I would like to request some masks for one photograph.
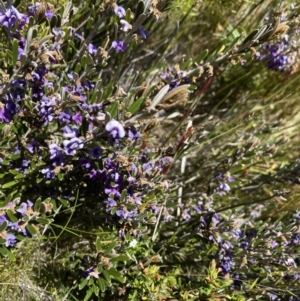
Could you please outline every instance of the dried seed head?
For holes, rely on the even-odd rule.
[[[11,129],[12,125],[11,124],[7,124],[2,128],[2,132],[3,138],[4,138],[8,137],[11,133]]]
[[[207,77],[212,77],[213,75],[214,70],[213,66],[209,65],[205,66],[204,65],[204,69],[205,73],[209,76]]]
[[[189,90],[190,85],[188,84],[186,85],[182,85],[173,89],[162,98],[161,103],[157,105],[158,110],[159,109],[165,109],[177,108],[181,108],[185,106],[188,100]]]
[[[159,123],[159,121],[155,118],[152,119],[148,121],[147,122],[144,127],[143,132],[146,132],[152,129],[158,125]]]
[[[132,113],[128,112],[125,113],[125,118],[128,119],[132,117]]]
[[[146,98],[144,102],[145,107],[149,107],[150,106],[152,102],[150,98]]]
[[[45,17],[46,7],[44,3],[42,3],[37,10],[35,16],[35,20],[36,18],[37,22],[40,22],[45,19]]]
[[[266,148],[265,152],[268,153],[275,153],[277,149],[276,145],[268,145]]]
[[[277,27],[274,33],[274,35],[278,36],[283,35],[286,33],[289,28],[289,25],[288,27],[287,22],[282,22],[284,23],[280,23]]]
[[[247,144],[245,148],[248,150],[246,151],[251,151],[255,149],[259,146],[260,142],[260,139],[255,137],[256,138],[250,139],[250,140]]]
[[[39,43],[38,43],[37,39],[36,39],[32,40],[32,41],[29,48],[29,52],[31,55],[35,55],[33,54],[36,53],[40,47]]]

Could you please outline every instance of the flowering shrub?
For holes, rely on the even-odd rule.
[[[294,209],[276,217],[267,214],[274,202],[282,203],[290,192],[271,182],[291,181],[297,171],[297,160],[287,170],[276,153],[287,141],[284,136],[285,124],[272,124],[281,112],[270,112],[270,120],[250,104],[229,106],[215,100],[233,70],[240,73],[256,64],[291,75],[297,73],[297,41],[286,38],[290,29],[286,20],[291,20],[291,28],[296,28],[296,8],[283,20],[275,17],[271,24],[263,25],[243,39],[238,33],[233,38],[229,37],[216,51],[203,50],[187,60],[184,56],[170,59],[170,65],[165,61],[155,33],[160,30],[160,39],[172,29],[163,16],[171,9],[170,1],[95,1],[84,1],[75,5],[69,1],[58,7],[42,2],[27,7],[0,2],[0,15],[2,55],[5,59],[0,62],[0,127],[1,133],[0,172],[0,249],[5,265],[8,260],[20,266],[26,250],[34,250],[36,244],[41,243],[43,268],[47,271],[52,264],[52,277],[44,275],[35,289],[22,285],[33,300],[158,300],[255,300],[298,300],[299,292],[299,212]],[[50,285],[49,291],[42,291],[44,281]],[[278,129],[276,135],[269,135],[273,127]],[[204,94],[211,103],[201,100]],[[165,47],[174,47],[170,40]],[[258,170],[264,164],[265,171]]]

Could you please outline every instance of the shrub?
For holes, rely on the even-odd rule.
[[[187,33],[195,21],[195,10],[214,6],[209,2],[191,4],[184,16],[177,11],[173,1],[84,1],[75,5],[69,2],[57,7],[49,3],[38,3],[28,6],[0,2],[1,46],[1,104],[0,108],[1,150],[0,249],[3,271],[2,295],[17,299],[50,300],[298,300],[299,212],[294,208],[273,214],[268,211],[284,207],[286,197],[294,187],[288,189],[280,183],[297,183],[298,163],[297,152],[290,155],[286,148],[296,146],[297,116],[293,110],[283,113],[281,106],[289,89],[294,93],[298,82],[298,53],[297,49],[298,11],[295,6],[270,18],[254,29],[244,22],[250,33],[243,39],[240,26],[228,25],[226,38],[221,34],[209,37],[216,29],[213,19],[202,33],[216,50],[205,50],[199,44],[176,51],[176,45],[191,44]],[[182,18],[175,34],[172,23],[178,16]],[[278,79],[286,82],[283,88],[273,88]],[[235,3],[227,2],[225,20]],[[12,292],[9,285],[13,282],[21,289]],[[266,17],[271,9],[262,4]],[[291,107],[297,108],[297,102],[292,98]],[[241,12],[251,12],[248,8],[241,7]],[[29,273],[27,265],[34,265]],[[282,118],[291,118],[288,124]]]

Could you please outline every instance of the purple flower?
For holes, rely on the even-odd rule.
[[[108,199],[103,202],[106,204],[107,204],[107,211],[110,211],[112,208],[117,206],[117,203],[114,199],[110,198],[106,198]]]
[[[41,170],[42,174],[44,174],[45,178],[47,179],[51,179],[55,178],[55,174],[52,169],[49,168],[51,167],[47,167]]]
[[[93,55],[96,55],[97,53],[97,47],[90,43],[88,45],[88,52]]]
[[[153,169],[155,165],[153,161],[148,161],[150,162],[144,163],[142,167],[143,171],[144,172],[148,174],[151,174],[151,170]]]
[[[6,244],[5,242],[6,247],[11,247],[9,246],[13,247],[16,244],[17,240],[16,242],[16,238],[13,234],[9,233],[8,233],[5,238],[6,240]]]
[[[34,16],[41,5],[41,3],[37,2],[37,3],[33,5],[28,7],[28,16]]]
[[[0,121],[3,122],[10,122],[15,114],[17,113],[18,109],[15,103],[11,101],[9,101],[3,106],[2,107],[0,111]]]
[[[21,152],[18,146],[16,146],[14,150],[14,154],[20,154]]]
[[[90,168],[91,164],[90,165],[90,161],[85,158],[80,158],[79,161],[79,165],[87,169]]]
[[[42,98],[40,102],[39,113],[40,121],[46,125],[51,121],[53,120],[54,116],[54,111],[53,109],[56,104],[56,100],[53,96],[53,98],[50,98],[43,96],[43,87],[39,87],[37,91],[36,89],[37,94],[36,95],[33,91],[33,98],[40,98],[38,97],[42,96]]]
[[[28,22],[28,18],[26,15],[19,13],[17,9],[14,6],[10,5],[7,9],[5,13],[0,12],[0,24],[1,24],[5,27],[9,28],[10,29],[14,27],[19,22],[21,26],[21,28]]]
[[[26,214],[28,207],[32,207],[33,205],[34,204],[30,201],[28,199],[26,203],[24,202],[22,202],[19,208],[20,209],[15,210],[20,213],[21,213],[22,216],[26,215]]]
[[[49,144],[50,158],[50,159],[54,159],[58,156],[60,156],[62,152],[61,153],[61,148],[56,144],[51,144],[50,146]]]
[[[50,159],[53,161],[52,166],[54,166],[54,167],[63,165],[63,153],[61,148],[56,144],[51,144],[49,147],[50,155]]]
[[[89,154],[90,158],[95,159],[100,159],[100,158],[102,154],[102,149],[98,146],[97,146],[93,148],[89,151]]]
[[[112,48],[114,48],[116,52],[124,52],[126,49],[126,44],[122,41],[113,41],[112,44]]]
[[[96,180],[98,178],[99,174],[99,172],[97,170],[93,169],[93,171],[92,169],[88,175],[89,179],[94,180]]]
[[[126,12],[124,8],[120,6],[116,5],[115,4],[114,10],[115,14],[120,18],[124,17],[126,14]]]
[[[74,37],[82,41],[84,41],[85,40],[83,36],[77,33],[75,33],[73,32],[75,31],[71,31],[75,34],[74,35]]]
[[[290,266],[294,266],[296,269],[297,266],[294,260],[295,259],[289,258],[285,260],[284,261],[285,265]]]
[[[29,165],[29,164],[28,160],[22,160],[22,166],[24,167],[28,167]]]
[[[58,118],[59,121],[61,122],[68,123],[66,124],[70,123],[70,120],[71,116],[65,112],[61,112]]]
[[[119,197],[120,195],[121,197],[120,191],[119,193],[118,189],[114,188],[105,188],[105,190],[104,190],[106,194],[111,195],[115,195]]]
[[[223,182],[222,182],[217,189],[217,194],[219,194],[221,196],[227,194],[230,190],[230,188],[228,184]]]
[[[83,148],[83,141],[79,138],[78,138],[75,137],[70,140],[67,140],[63,141],[64,148],[67,155],[72,155],[72,156],[76,154],[76,150],[79,149]]]
[[[77,113],[73,115],[72,118],[73,122],[78,125],[79,124],[83,123],[82,122],[82,115],[79,113]]]
[[[51,19],[52,18],[54,14],[51,10],[47,9],[45,13],[45,17],[48,19]]]
[[[278,296],[272,293],[268,293],[268,295],[271,301],[276,301],[276,300],[280,301],[281,300],[277,297]]]
[[[28,16],[35,16],[42,4],[37,2],[36,4],[28,7]],[[46,9],[45,13],[45,17],[48,19],[51,19],[53,15],[53,12],[50,11],[52,10]]]
[[[148,31],[143,30],[143,29],[144,28],[140,27],[137,32],[143,39],[146,39],[147,38],[149,34]]]
[[[183,219],[185,220],[189,220],[191,217],[189,213],[187,212],[191,209],[190,208],[186,208],[186,210],[185,208],[182,214]]]
[[[294,245],[295,244],[299,244],[300,238],[299,234],[297,233],[293,233],[292,237]]]
[[[6,217],[4,216],[6,215],[0,215],[0,224],[1,224],[7,221]]]
[[[63,137],[68,138],[74,138],[78,136],[78,129],[74,127],[71,129],[67,126],[66,125],[63,129],[64,132]]]
[[[132,25],[130,24],[125,20],[120,20],[121,25],[120,29],[125,32],[126,32],[132,28]]]
[[[117,165],[115,161],[114,161],[110,158],[106,158],[104,163],[104,167],[108,170],[110,171],[111,170],[115,170],[117,167]]]
[[[27,211],[27,207],[28,207],[26,203],[24,202],[20,205],[19,209],[15,210],[20,213],[21,213],[22,217],[23,216],[25,215]]]
[[[141,138],[141,134],[133,127],[130,127],[128,133],[129,138],[133,140],[139,140]]]
[[[17,231],[19,230],[19,223],[17,222],[9,222],[8,225],[9,229]]]
[[[120,122],[117,122],[119,121],[112,119],[114,120],[109,121],[106,125],[105,129],[109,132],[111,137],[115,140],[117,140],[124,137],[125,135],[125,131],[123,127]]]
[[[39,149],[40,143],[36,141],[32,141],[34,142],[30,142],[28,145],[28,147],[27,147],[29,152],[33,154],[34,152],[35,154],[39,153],[40,147]]]

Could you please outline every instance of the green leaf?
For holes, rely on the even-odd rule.
[[[32,225],[28,224],[27,223],[26,228],[31,235],[33,235],[37,234],[37,231]]]
[[[99,287],[97,285],[93,284],[93,286],[92,286],[94,294],[97,296],[99,295]]]
[[[136,207],[136,205],[130,204],[126,204],[126,208],[129,210],[134,210]]]
[[[96,242],[96,248],[98,252],[102,250],[103,248],[103,246],[99,237],[97,237]]]
[[[1,246],[0,249],[0,253],[4,256],[6,257],[8,253],[8,249],[4,246]]]
[[[60,14],[55,15],[57,16],[57,21],[56,26],[57,28],[61,27],[61,18]]]
[[[64,177],[64,174],[60,173],[57,174],[58,180],[62,181]]]
[[[258,278],[254,280],[250,287],[250,289],[253,289],[256,285],[259,279],[260,278]]]
[[[53,15],[50,21],[50,27],[53,28],[57,27],[58,19],[57,21],[57,16],[55,15]]]
[[[94,19],[93,18],[89,18],[89,19],[86,25],[86,29],[88,29],[92,28],[92,27],[95,23]]]
[[[37,178],[36,181],[37,185],[38,184],[43,181],[44,178]]]
[[[184,61],[181,67],[181,70],[185,70],[192,65],[193,61],[190,57],[188,60]]]
[[[121,255],[114,257],[110,259],[110,262],[115,262],[122,261],[122,262],[126,261],[130,261],[130,258],[128,256],[124,255]]]
[[[141,14],[145,12],[145,6],[144,1],[139,1],[137,6],[135,10],[135,14],[134,21],[136,21]]]
[[[85,55],[83,55],[81,59],[81,66],[85,69],[87,65],[87,56]]]
[[[260,30],[256,29],[247,36],[242,43],[242,44],[246,44],[246,43],[251,41],[252,42],[259,31]]]
[[[123,202],[124,201],[127,194],[127,189],[124,189],[121,194],[120,198],[120,202]]]
[[[254,40],[259,40],[262,35],[266,32],[269,27],[268,25],[266,25],[262,26],[259,30],[259,31],[255,37],[254,36]]]
[[[87,285],[88,281],[89,280],[86,279],[82,280],[82,281],[79,285],[79,290],[81,290]]]
[[[20,234],[17,234],[15,235],[17,240],[19,241],[23,241],[23,240],[27,239],[27,237]]]
[[[111,278],[109,273],[105,270],[103,270],[102,273],[103,274],[105,278],[108,283],[111,283]]]
[[[12,42],[12,66],[15,66],[18,59],[18,49],[19,47],[18,40],[14,39]]]
[[[106,280],[100,277],[99,279],[98,277],[98,282],[100,290],[103,292],[105,291],[107,284]]]
[[[41,202],[43,201],[41,200],[43,199],[39,198],[35,201],[34,207],[34,211],[39,211]]]
[[[59,200],[62,204],[63,206],[68,207],[69,207],[69,202],[66,200],[59,198]]]
[[[87,291],[86,295],[84,299],[84,301],[88,301],[93,294],[93,290],[91,288]]]
[[[118,209],[119,208],[115,207],[111,210],[111,215],[114,215]]]
[[[3,165],[8,166],[10,163],[10,161],[4,159],[1,163],[1,165]]]
[[[52,219],[40,218],[40,217],[36,219],[38,223],[43,224],[49,224],[54,220]]]
[[[131,20],[131,10],[128,8],[126,11],[125,19],[129,24]]]
[[[24,178],[24,174],[18,173],[20,174],[18,174],[13,178],[16,180]]]
[[[2,186],[3,189],[9,188],[17,184],[18,183],[20,182],[15,180],[7,183],[6,183],[3,185]]]
[[[16,259],[15,255],[9,250],[7,248],[7,256],[10,260],[11,261],[15,261]]]
[[[9,210],[6,211],[6,213],[8,216],[11,222],[17,222],[18,220],[18,218],[14,215],[13,211],[9,209]]]
[[[79,73],[81,69],[81,64],[78,62],[75,67],[75,70],[73,70],[77,73]]]
[[[99,92],[99,90],[96,90],[93,94],[90,101],[91,104],[95,103],[97,99]]]
[[[112,118],[116,117],[118,112],[119,102],[117,101],[116,100],[108,110],[109,114],[110,112],[111,118]]]
[[[11,201],[14,194],[12,193],[10,193],[6,198],[3,203],[2,201],[1,203],[1,207],[4,207]]]
[[[125,278],[121,276],[123,275],[114,268],[112,268],[108,270],[109,274],[113,277],[112,278],[122,283],[126,282],[125,281]]]
[[[113,242],[109,244],[104,253],[104,256],[106,256],[110,253],[112,249],[116,247],[117,243],[118,242],[113,241]]]
[[[144,97],[141,97],[136,100],[136,101],[131,104],[128,110],[131,114],[135,114],[140,108],[140,107],[142,104],[144,100]]]
[[[6,221],[4,222],[0,225],[0,232],[1,232],[6,229],[8,223]]]

